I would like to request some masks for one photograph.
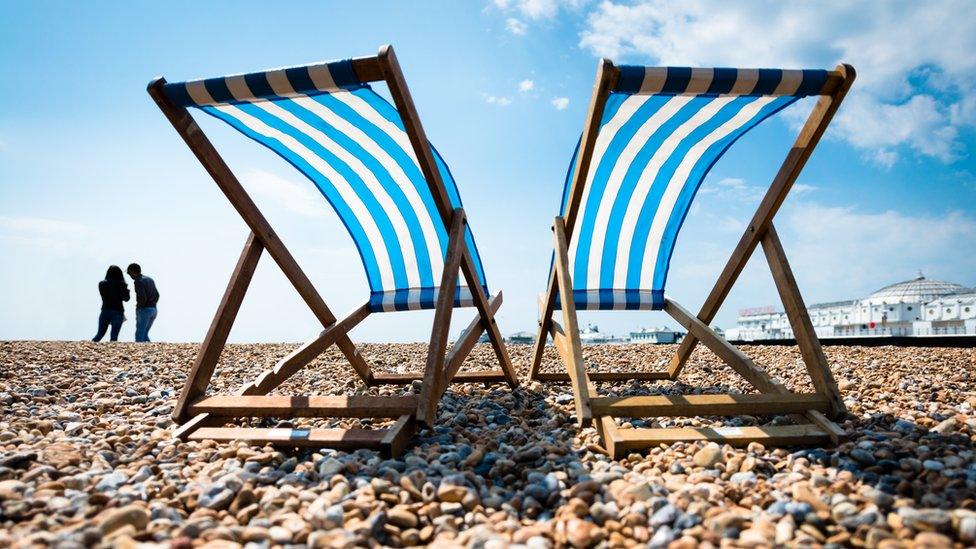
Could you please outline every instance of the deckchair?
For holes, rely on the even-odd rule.
[[[610,456],[677,440],[712,440],[741,445],[754,441],[783,445],[837,443],[846,435],[833,421],[846,410],[809,318],[772,220],[854,80],[855,72],[850,65],[838,65],[833,71],[622,66],[601,60],[585,126],[567,175],[560,212],[553,225],[555,251],[546,295],[540,302],[540,317],[530,376],[536,380],[571,383],[579,426],[594,424]],[[820,97],[715,285],[697,316],[664,294],[669,265],[679,230],[708,170],[741,135],[805,95]],[[816,392],[794,394],[708,326],[756,247],[761,244]],[[664,310],[689,331],[666,371],[636,372],[588,372],[584,366],[576,310]],[[600,397],[593,381],[675,380],[699,340],[752,385],[759,394]],[[698,429],[684,428],[618,429],[614,418],[759,415],[790,414],[799,424],[761,427]],[[542,354],[550,335],[567,373],[541,373]],[[561,309],[561,323],[552,317]]]
[[[151,96],[247,224],[251,232],[173,412],[174,421],[182,424],[176,435],[185,440],[244,440],[295,447],[372,448],[389,455],[400,454],[418,423],[433,424],[438,400],[451,382],[506,382],[514,388],[518,381],[494,318],[503,295],[489,295],[484,270],[454,181],[446,165],[427,140],[392,47],[384,45],[376,56],[176,83],[158,77],[147,86]],[[366,301],[341,320],[335,316],[193,118],[187,108],[194,107],[226,123],[281,156],[314,183],[335,210],[359,250],[371,293]],[[268,252],[325,329],[230,397],[206,394],[217,363],[263,249]],[[374,373],[347,333],[372,313],[422,309],[435,309],[425,368],[421,374]],[[387,396],[280,396],[268,394],[333,344],[337,346],[365,385],[423,383],[419,395]],[[389,429],[286,429],[222,428],[231,418],[316,417],[390,418],[396,420]],[[502,370],[458,373],[461,365],[485,330]],[[445,356],[453,308],[475,306],[477,314]],[[369,83],[382,81],[387,84],[393,106],[374,91]]]

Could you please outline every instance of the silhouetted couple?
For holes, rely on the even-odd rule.
[[[98,331],[93,341],[97,342],[101,340],[110,327],[110,341],[117,341],[120,330],[125,319],[123,303],[130,300],[130,292],[120,267],[113,265],[108,268],[104,279],[98,285],[102,301],[102,306],[98,321]],[[141,268],[137,263],[131,263],[126,271],[133,281],[136,295],[136,323],[135,342],[149,342],[149,331],[157,315],[157,305],[159,293],[153,280],[147,276],[142,275]]]

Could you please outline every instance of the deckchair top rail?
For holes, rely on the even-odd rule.
[[[167,83],[164,87],[165,94],[178,106],[204,106],[222,103],[280,98],[319,93],[328,93],[359,86],[370,82],[384,80],[383,73],[375,56],[332,61],[326,61],[294,66],[276,68],[253,72]]]
[[[843,79],[843,75],[837,70],[805,69],[740,68],[667,67],[623,65],[614,67],[617,74],[615,85],[611,91],[619,93],[644,94],[719,96],[723,95],[746,96],[787,96],[800,97],[814,95],[829,95]]]

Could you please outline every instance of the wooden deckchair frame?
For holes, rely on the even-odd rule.
[[[433,425],[438,402],[451,382],[507,382],[513,389],[519,383],[494,316],[502,302],[501,291],[490,300],[483,291],[465,235],[466,219],[463,209],[453,208],[392,46],[382,46],[377,56],[352,59],[353,69],[361,82],[384,81],[387,85],[444,224],[449,230],[449,241],[424,372],[420,374],[374,374],[347,334],[370,314],[368,301],[339,320],[326,304],[304,272],[185,107],[174,104],[163,92],[166,81],[162,77],[152,80],[147,91],[249,227],[251,231],[174,409],[173,419],[182,424],[176,435],[182,439],[248,440],[294,446],[334,447],[338,449],[375,448],[388,455],[401,454],[418,423]],[[297,349],[231,396],[205,396],[216,366],[260,258],[266,249],[324,328],[320,334]],[[415,380],[423,380],[421,394],[395,397],[353,396],[265,396],[332,345],[336,345],[366,385],[408,384]],[[300,430],[217,428],[232,417],[365,417],[398,418],[393,427],[385,430],[339,429]],[[459,270],[470,289],[477,314],[445,357]],[[458,373],[461,365],[485,330],[502,370]]]
[[[555,258],[545,297],[541,298],[538,331],[531,364],[530,379],[571,382],[577,421],[581,427],[594,423],[610,457],[619,457],[623,452],[681,440],[712,440],[741,445],[754,441],[781,445],[835,443],[843,441],[847,434],[832,421],[847,413],[772,221],[856,77],[853,67],[842,63],[829,73],[819,98],[724,269],[697,316],[666,297],[664,310],[688,330],[666,371],[640,372],[587,373],[583,358],[569,268],[567,247],[574,228],[606,102],[621,71],[605,58],[599,64],[564,216],[556,218],[553,225]],[[793,393],[762,370],[751,359],[708,327],[758,244],[761,244],[815,390],[812,394]],[[759,394],[622,397],[599,397],[592,381],[643,380],[676,380],[699,340],[757,389]],[[717,429],[617,429],[614,417],[630,417],[771,414],[786,413],[807,424],[782,426]],[[551,336],[567,373],[540,373],[546,340]],[[557,294],[562,306],[562,325],[553,318]]]

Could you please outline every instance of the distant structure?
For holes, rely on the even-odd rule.
[[[666,326],[661,327],[643,328],[630,333],[630,342],[635,343],[653,343],[668,344],[677,343],[684,336],[683,332],[672,330]]]
[[[590,324],[586,328],[580,331],[580,339],[582,344],[617,344],[630,342],[627,337],[616,337],[611,334],[604,334],[600,332],[598,326]]]
[[[536,334],[526,331],[520,331],[514,333],[510,335],[506,338],[506,342],[510,344],[521,344],[526,345],[533,344],[535,340]]]
[[[809,315],[818,337],[903,336],[976,335],[976,290],[959,284],[927,279],[920,272],[918,277],[884,287],[862,299],[815,304],[808,306]],[[770,307],[740,310],[736,329],[728,329],[728,338],[734,340],[793,339],[793,332],[785,313]]]

